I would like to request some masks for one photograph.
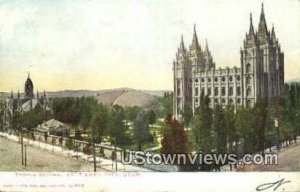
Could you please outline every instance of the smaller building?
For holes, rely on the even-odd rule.
[[[41,124],[36,127],[35,131],[37,131],[37,132],[49,135],[53,135],[60,136],[68,137],[70,133],[70,130],[71,126],[67,124],[65,124],[57,120],[53,119],[50,120]]]

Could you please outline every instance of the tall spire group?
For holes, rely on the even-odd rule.
[[[260,18],[256,32],[252,20],[252,13],[250,13],[250,25],[243,42],[243,46],[240,51],[240,67],[226,68],[221,68],[217,69],[206,39],[204,50],[201,49],[196,30],[196,24],[194,27],[192,42],[188,50],[184,47],[183,36],[181,36],[181,42],[176,54],[176,58],[173,63],[174,87],[173,114],[180,118],[186,106],[190,106],[194,111],[200,104],[201,93],[209,97],[209,104],[211,108],[217,105],[225,106],[229,104],[238,105],[249,107],[253,106],[258,97],[269,98],[275,98],[279,99],[283,96],[284,74],[284,55],[275,33],[274,25],[271,30],[268,29],[264,10],[264,6],[262,3]]]

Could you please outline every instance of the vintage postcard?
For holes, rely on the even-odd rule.
[[[279,191],[300,192],[300,0],[244,0],[115,0],[0,0],[0,191],[222,191]]]

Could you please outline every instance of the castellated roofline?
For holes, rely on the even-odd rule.
[[[274,24],[268,29],[264,10],[264,6],[262,3],[261,10],[260,19],[256,29],[253,25],[252,14],[250,12],[250,21],[249,19],[250,24],[249,28],[245,34],[245,38],[242,45],[241,50],[244,48],[253,47],[253,45],[258,46],[266,44],[275,45],[281,47],[279,43],[275,33]],[[215,68],[215,63],[208,44],[205,38],[205,42],[202,47],[200,42],[199,44],[199,40],[196,29],[196,23],[193,26],[193,36],[192,41],[189,46],[185,46],[183,39],[183,35],[181,35],[180,43],[176,55],[177,60],[179,55],[187,57],[197,58],[202,61],[205,60],[211,62],[211,67],[204,70],[210,70]],[[203,49],[200,48],[203,47]]]

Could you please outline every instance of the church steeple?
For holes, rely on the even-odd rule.
[[[25,83],[24,90],[24,94],[25,98],[34,98],[34,94],[33,90],[34,88],[32,80],[30,78],[30,74],[28,71],[28,76],[26,81]]]
[[[204,53],[207,55],[211,54],[210,53],[208,45],[207,39],[205,39],[206,45],[205,44],[205,49]]]
[[[276,36],[274,28],[274,25],[272,25],[271,37],[274,43],[276,42]]]
[[[184,42],[183,37],[183,35],[181,35],[180,49],[181,50],[185,50]]]
[[[194,23],[194,31],[192,43],[191,45],[191,49],[201,50],[201,48],[199,44],[196,30],[196,26]]]
[[[187,52],[184,44],[183,35],[181,35],[181,41],[176,55],[177,59],[182,58],[182,59],[186,57],[186,52]]]
[[[250,36],[254,35],[254,29],[252,19],[252,13],[250,13],[250,22],[249,35]]]
[[[268,32],[267,26],[265,18],[264,10],[264,6],[262,2],[262,5],[260,19],[258,31],[259,34],[267,34]]]

